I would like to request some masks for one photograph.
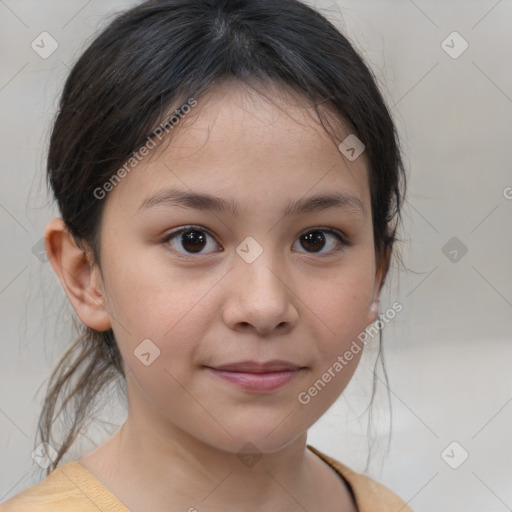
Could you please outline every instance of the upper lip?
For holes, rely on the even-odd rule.
[[[237,372],[256,373],[265,373],[283,371],[293,371],[302,368],[298,365],[291,362],[280,360],[272,360],[267,362],[245,361],[237,362],[211,367],[217,370]]]

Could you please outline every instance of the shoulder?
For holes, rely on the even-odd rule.
[[[109,512],[124,512],[128,511],[102,484],[91,475],[77,461],[64,464],[55,469],[46,479],[12,497],[0,505],[0,512],[70,512],[82,512],[94,510],[109,510]]]
[[[399,510],[402,512],[413,512],[406,502],[384,485],[363,474],[355,472],[335,459],[321,452],[310,445],[306,445],[310,450],[321,458],[335,470],[347,482],[353,493],[359,512],[372,512],[376,510],[380,512],[395,512]]]

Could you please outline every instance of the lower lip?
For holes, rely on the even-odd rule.
[[[299,372],[299,370],[280,371],[264,373],[254,373],[227,371],[219,370],[207,367],[213,374],[227,381],[232,383],[245,390],[256,392],[267,392],[274,391],[288,384]]]

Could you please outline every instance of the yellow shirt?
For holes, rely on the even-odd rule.
[[[99,481],[92,475],[78,462],[74,461],[66,463],[58,467],[41,482],[14,496],[0,505],[0,512],[129,512],[128,508]],[[385,486],[362,474],[356,473],[336,460],[320,452],[311,446],[307,445],[310,450],[316,454],[328,464],[346,481],[354,496],[359,512],[412,512],[405,502]]]

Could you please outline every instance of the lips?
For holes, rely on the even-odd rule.
[[[246,373],[266,373],[298,370],[300,367],[293,363],[280,360],[272,360],[274,361],[263,362],[247,361],[231,363],[213,367],[211,368],[221,371],[226,371]]]
[[[288,361],[275,360],[265,362],[245,361],[221,365],[214,367],[205,367],[211,374],[222,381],[235,386],[245,392],[256,393],[267,393],[275,391],[283,387],[295,378],[304,368]]]

